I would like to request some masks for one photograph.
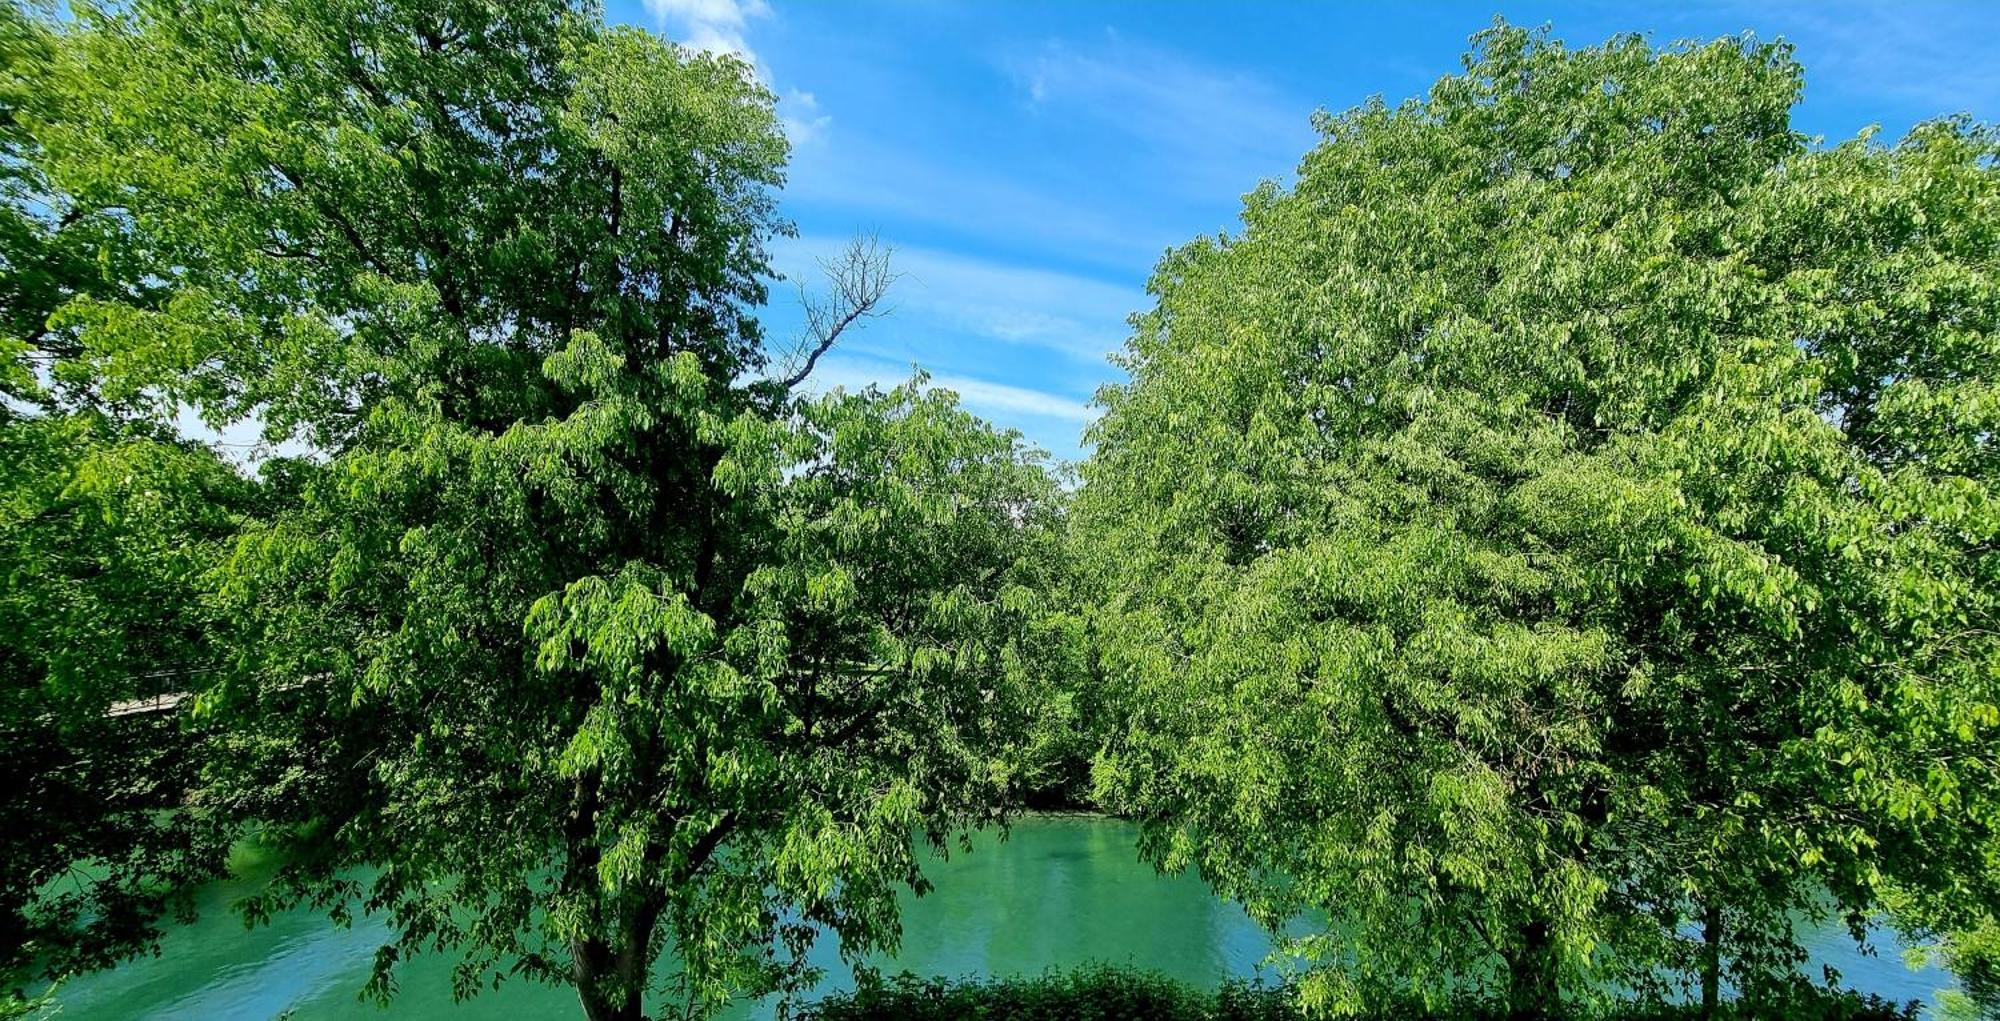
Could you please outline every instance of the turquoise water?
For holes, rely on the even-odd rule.
[[[1137,859],[1131,825],[1095,817],[1038,817],[1018,821],[1005,843],[984,835],[970,854],[957,854],[928,870],[936,889],[924,898],[905,898],[903,951],[884,967],[929,975],[1019,975],[1101,961],[1140,966],[1199,984],[1255,975],[1271,943],[1235,906],[1217,901],[1193,876],[1160,877]],[[160,955],[71,982],[59,995],[62,1021],[260,1021],[287,1016],[293,1021],[382,1021],[413,1018],[482,1021],[579,1017],[575,996],[566,989],[512,982],[459,1005],[451,1001],[448,957],[432,955],[407,962],[397,972],[400,993],[387,1009],[357,998],[376,948],[387,936],[381,923],[363,918],[344,931],[305,911],[280,915],[265,927],[246,929],[226,908],[247,886],[224,883],[205,891],[201,920],[168,933]],[[1891,940],[1867,957],[1836,926],[1810,935],[1816,961],[1837,967],[1847,985],[1893,998],[1932,1002],[1951,976],[1935,968],[1912,972]],[[851,986],[851,975],[824,940],[813,956],[829,972],[823,990]],[[771,1004],[741,1004],[730,1013],[737,1020],[769,1017]]]

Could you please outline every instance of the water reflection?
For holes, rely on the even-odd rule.
[[[1021,975],[1103,961],[1154,969],[1201,985],[1255,974],[1271,943],[1237,908],[1215,900],[1193,876],[1159,877],[1136,859],[1132,826],[1104,819],[1055,817],[1021,820],[1003,845],[989,834],[929,870],[935,889],[923,899],[906,898],[904,949],[881,967],[930,975]],[[161,954],[73,982],[60,997],[63,1021],[263,1021],[288,1014],[293,1021],[381,1021],[392,1018],[488,1021],[577,1016],[576,998],[567,989],[511,982],[457,1006],[451,1002],[450,958],[432,955],[407,962],[396,971],[400,993],[387,1011],[357,997],[375,950],[388,935],[381,922],[362,918],[345,931],[308,912],[278,915],[269,926],[247,931],[225,908],[249,886],[220,883],[205,893],[201,920],[169,933]],[[1932,1002],[1951,977],[1936,968],[1910,971],[1892,940],[1874,957],[1858,952],[1839,925],[1811,934],[1815,962],[1835,965],[1848,985],[1896,999]],[[850,986],[853,978],[824,939],[812,956],[829,973],[821,991]],[[745,1004],[730,1014],[740,1021],[770,1016],[770,1004]]]

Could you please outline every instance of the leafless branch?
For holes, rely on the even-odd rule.
[[[873,234],[854,237],[838,258],[818,260],[826,282],[826,293],[816,296],[801,290],[800,299],[805,318],[805,330],[792,361],[799,367],[780,381],[783,389],[790,390],[808,378],[822,356],[832,347],[842,333],[856,322],[886,314],[888,310],[880,304],[888,289],[899,277],[888,269],[893,249],[880,243]]]

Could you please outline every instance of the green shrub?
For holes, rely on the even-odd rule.
[[[854,991],[834,994],[800,1009],[801,1021],[1304,1021],[1305,1017],[1288,987],[1231,981],[1210,992],[1155,973],[1114,967],[1095,967],[1034,977],[954,980],[906,974],[864,979]],[[1782,1003],[1727,1004],[1722,1017],[1733,1021],[1915,1021],[1917,1005],[1899,1005],[1874,996],[1803,989],[1788,995]],[[1428,1011],[1414,1004],[1388,1007],[1361,1021],[1486,1021],[1506,1016],[1498,1004],[1467,1003],[1440,1011]],[[1583,1016],[1592,1021],[1694,1021],[1700,1013],[1693,1005],[1633,1004]]]
[[[1283,989],[1231,983],[1213,994],[1151,972],[1102,967],[1030,977],[956,980],[918,977],[907,973],[872,980],[865,978],[853,992],[835,994],[802,1009],[805,1021],[871,1021],[893,1018],[903,1021],[960,1021],[964,1019],[1008,1019],[1012,1021],[1211,1021],[1289,1021],[1300,1016]]]

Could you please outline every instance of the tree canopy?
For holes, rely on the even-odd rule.
[[[768,92],[737,59],[690,52],[573,3],[143,2],[77,6],[67,22],[36,26],[48,47],[35,109],[20,116],[62,220],[91,225],[105,247],[147,268],[138,288],[77,290],[40,315],[68,344],[45,373],[159,422],[190,406],[215,428],[247,421],[311,454],[266,462],[271,502],[204,579],[228,652],[199,686],[189,719],[213,735],[180,815],[225,830],[255,822],[286,862],[250,916],[295,903],[387,915],[395,939],[378,954],[374,992],[389,995],[403,955],[456,951],[461,994],[513,975],[576,984],[589,1018],[638,1018],[652,996],[704,1011],[733,996],[791,987],[806,973],[804,946],[830,930],[851,957],[895,942],[895,889],[920,883],[919,848],[993,815],[1027,694],[1021,649],[1035,634],[1035,583],[1048,566],[1057,491],[1019,438],[982,424],[920,378],[890,391],[799,393],[815,357],[878,299],[887,271],[862,248],[797,366],[774,367],[752,309],[763,301],[786,149]],[[653,962],[669,949],[679,970],[656,975]]]
[[[1993,910],[1994,732],[1990,398],[1999,354],[1995,134],[1960,120],[1925,124],[1894,148],[1864,138],[1827,150],[1789,126],[1802,75],[1787,46],[1735,38],[1659,51],[1636,35],[1573,50],[1540,33],[1500,24],[1478,36],[1464,69],[1413,101],[1326,115],[1292,186],[1266,185],[1246,198],[1241,233],[1197,240],[1162,260],[1123,361],[1133,380],[1106,389],[1078,508],[1103,594],[1106,683],[1137,690],[1130,726],[1100,770],[1105,791],[1147,821],[1147,851],[1167,868],[1193,867],[1275,929],[1310,909],[1327,921],[1289,946],[1309,963],[1308,998],[1348,1011],[1388,995],[1488,987],[1526,1016],[1558,1003],[1695,976],[1713,998],[1724,968],[1740,990],[1766,989],[1799,958],[1790,913],[1834,911],[1855,919],[1919,888],[1975,914]]]
[[[883,311],[889,254],[861,241],[835,262],[791,349],[761,327],[788,152],[770,92],[741,60],[684,49],[575,0],[123,0],[0,14],[0,773],[0,980],[18,987],[140,951],[245,835],[276,848],[277,875],[243,906],[252,921],[295,906],[388,920],[368,991],[388,998],[409,955],[453,953],[460,996],[515,978],[573,985],[591,1021],[805,988],[812,941],[831,933],[851,961],[896,945],[898,891],[922,889],[925,850],[1091,778],[1102,803],[1143,821],[1142,853],[1166,870],[1192,869],[1281,935],[1307,1009],[1345,1013],[1478,996],[1530,1018],[1616,996],[1785,1003],[1799,988],[1801,914],[1945,940],[1974,997],[2000,1000],[2000,432],[2000,132],[1959,117],[1828,146],[1791,126],[1804,75],[1788,46],[1742,37],[1661,49],[1634,35],[1579,49],[1501,22],[1421,98],[1327,114],[1294,179],[1247,195],[1240,232],[1196,239],[1160,260],[1073,494],[1016,435],[981,422],[920,374],[901,387],[817,392],[812,376],[830,347]],[[254,466],[188,436],[194,423],[262,431]],[[131,701],[165,693],[179,712],[131,714]]]

